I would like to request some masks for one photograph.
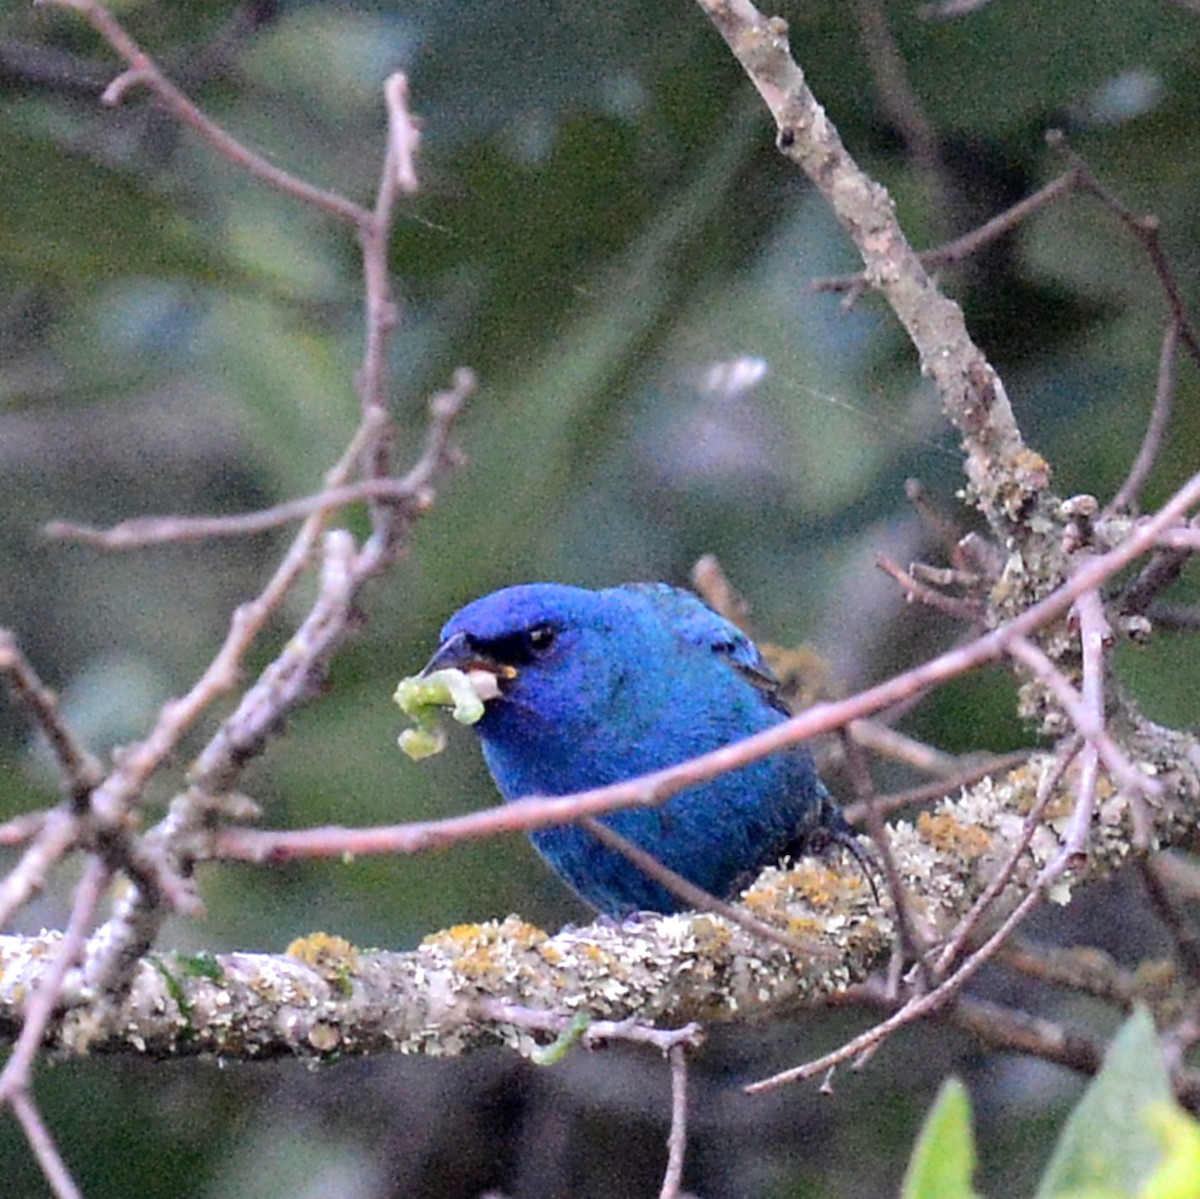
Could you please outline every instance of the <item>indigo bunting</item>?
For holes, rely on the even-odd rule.
[[[505,588],[462,607],[443,627],[441,644],[422,674],[452,667],[496,683],[475,726],[491,773],[506,801],[532,795],[561,795],[612,783],[686,760],[782,722],[790,715],[777,696],[777,683],[751,639],[688,592],[665,584],[630,584],[597,591],[547,582]],[[818,777],[807,749],[796,746],[677,793],[658,807],[628,809],[600,817],[607,825],[678,874],[716,897],[727,898],[750,883],[763,866],[832,841],[847,844],[862,861],[848,825]],[[567,825],[532,832],[531,840],[544,859],[586,902],[612,917],[637,911],[674,912],[684,906],[676,896],[583,828]]]

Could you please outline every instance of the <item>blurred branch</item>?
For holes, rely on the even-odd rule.
[[[250,535],[272,530],[314,514],[324,515],[343,507],[369,500],[385,500],[401,506],[413,506],[418,512],[432,501],[430,493],[415,488],[409,481],[390,478],[372,478],[340,486],[327,488],[315,494],[288,501],[258,511],[225,516],[166,516],[133,518],[106,529],[61,520],[47,523],[42,534],[50,539],[76,541],[111,550],[141,549],[154,545]]]
[[[869,63],[878,99],[884,115],[897,129],[908,153],[926,185],[935,221],[940,225],[945,221],[947,191],[938,133],[928,116],[910,79],[905,61],[892,31],[882,0],[852,0],[852,6]]]
[[[1160,548],[1122,590],[1116,601],[1116,609],[1122,617],[1137,616],[1146,612],[1159,595],[1178,579],[1185,565],[1198,547],[1194,544],[1185,544],[1178,547]],[[1193,518],[1192,524],[1193,530],[1199,527]]]
[[[1099,1068],[1103,1057],[1103,1046],[1097,1039],[1069,1029],[1062,1025],[1017,1009],[986,1000],[961,998],[946,1011],[949,1019],[958,1027],[970,1033],[985,1045],[995,1050],[1026,1053],[1088,1075],[1094,1074]]]
[[[963,261],[1018,226],[1035,213],[1062,195],[1080,187],[1076,172],[1068,171],[975,229],[941,245],[919,252],[920,260],[925,267],[935,267]],[[853,274],[815,278],[812,282],[813,289],[819,291],[856,293],[869,285],[865,272]]]
[[[103,103],[112,106],[121,103],[130,89],[137,86],[145,86],[167,110],[202,136],[223,158],[282,192],[360,227],[371,222],[371,215],[367,210],[340,195],[312,185],[286,172],[240,142],[210,119],[178,88],[163,73],[154,61],[125,30],[109,10],[95,0],[34,0],[43,6],[77,11],[129,65],[129,69],[111,82],[101,97]]]
[[[1052,129],[1047,135],[1047,143],[1069,159],[1078,178],[1078,186],[1090,193],[1111,211],[1143,247],[1167,300],[1173,322],[1177,325],[1180,338],[1195,362],[1200,366],[1200,340],[1189,314],[1175,273],[1161,243],[1159,218],[1152,213],[1137,215],[1118,197],[1100,182],[1082,157],[1072,149],[1061,131]]]
[[[1176,351],[1180,329],[1176,319],[1172,318],[1167,324],[1162,340],[1153,408],[1140,446],[1128,475],[1105,510],[1111,512],[1132,510],[1136,507],[1142,487],[1156,460],[1169,422],[1174,400]]]

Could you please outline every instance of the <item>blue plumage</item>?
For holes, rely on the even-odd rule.
[[[541,582],[507,588],[478,599],[457,612],[442,629],[442,644],[427,668],[485,669],[496,673],[501,695],[489,701],[476,727],[490,771],[505,799],[564,794],[612,783],[688,759],[779,723],[788,715],[776,696],[776,682],[751,639],[688,592],[662,584],[631,584],[598,591]],[[612,828],[688,880],[720,898],[732,895],[766,865],[821,838],[845,839],[849,831],[804,748],[795,747],[679,793],[657,808],[625,810],[602,817]],[[639,910],[671,912],[683,906],[676,897],[580,827],[564,826],[533,832],[532,842],[550,865],[589,903],[612,916]]]

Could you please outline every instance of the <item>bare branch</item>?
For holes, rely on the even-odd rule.
[[[983,999],[961,997],[945,1011],[954,1024],[975,1036],[982,1044],[999,1051],[1025,1053],[1088,1075],[1096,1074],[1103,1059],[1103,1047],[1096,1039],[1032,1014]]]
[[[15,695],[25,706],[38,728],[45,736],[61,771],[68,796],[77,807],[86,803],[93,788],[100,782],[102,775],[100,764],[75,738],[62,720],[55,695],[41,680],[21,651],[11,631],[0,628],[0,673],[7,675]]]
[[[63,992],[64,981],[84,949],[87,931],[110,875],[102,860],[94,856],[89,861],[83,877],[76,889],[66,931],[58,941],[47,968],[37,979],[35,986],[21,992],[18,1006],[23,1018],[21,1032],[0,1076],[0,1106],[28,1088],[32,1064]]]
[[[887,191],[862,171],[847,150],[790,54],[784,20],[764,17],[749,0],[698,0],[741,64],[776,120],[780,152],[802,169],[831,208],[861,255],[869,282],[884,295],[918,351],[922,372],[934,380],[947,415],[961,433],[967,454],[965,468],[975,502],[999,536],[1025,539],[1029,509],[1051,508],[1048,467],[1038,455],[1025,448],[1001,380],[968,335],[960,308],[937,289],[901,230]]]
[[[998,776],[1027,762],[1033,751],[1026,749],[993,756],[986,755],[976,760],[973,755],[965,759],[953,773],[937,778],[929,783],[898,792],[880,795],[869,801],[885,816],[901,808],[941,798],[969,786],[990,775]],[[855,802],[845,806],[843,810],[847,820],[854,826],[866,820],[865,803]],[[854,730],[859,721],[849,726]]]
[[[974,940],[977,931],[995,902],[1008,886],[1030,846],[1051,800],[1058,792],[1061,783],[1082,744],[1082,739],[1077,737],[1061,749],[1051,769],[1044,774],[1038,784],[1034,803],[1024,820],[1021,834],[1011,846],[1006,859],[941,947],[934,969],[935,976],[942,979],[958,959],[964,948]]]
[[[313,495],[292,500],[255,512],[224,516],[170,516],[138,517],[105,529],[64,521],[55,521],[44,526],[43,535],[51,539],[77,541],[112,550],[140,549],[159,544],[249,535],[269,531],[315,514],[326,514],[346,506],[369,500],[385,500],[403,505],[412,504],[422,507],[429,503],[428,494],[415,493],[407,481],[391,478],[375,478],[325,489]]]
[[[40,829],[18,862],[0,882],[0,928],[4,927],[19,908],[44,886],[47,872],[77,844],[80,834],[80,823],[74,813],[58,807],[43,815]]]

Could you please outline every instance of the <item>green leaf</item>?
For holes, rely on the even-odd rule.
[[[1163,1157],[1161,1134],[1155,1128],[1149,1113],[1163,1105],[1173,1105],[1172,1089],[1150,1014],[1143,1008],[1138,1008],[1113,1039],[1100,1071],[1069,1118],[1050,1163],[1036,1193],[1036,1199],[1055,1199],[1065,1195],[1095,1194],[1134,1195],[1159,1167]]]
[[[976,1162],[969,1099],[966,1089],[958,1079],[950,1078],[942,1085],[936,1101],[923,1126],[907,1170],[902,1193],[903,1199],[975,1199],[971,1180]]]
[[[1174,1103],[1149,1109],[1146,1114],[1147,1119],[1160,1138],[1165,1151],[1161,1161],[1139,1193],[1139,1199],[1196,1199],[1200,1194],[1200,1124]]]

